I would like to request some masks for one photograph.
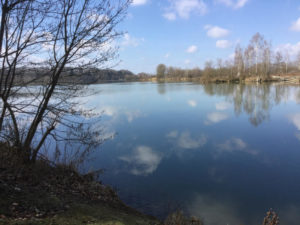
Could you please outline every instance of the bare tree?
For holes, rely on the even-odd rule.
[[[213,61],[211,60],[207,60],[205,63],[204,72],[203,70],[203,75],[205,79],[210,78],[214,76],[213,69]]]
[[[275,57],[275,62],[276,66],[277,70],[276,68],[277,73],[283,74],[282,73],[282,65],[283,57],[281,53],[282,52],[277,51]]]
[[[236,46],[235,53],[234,62],[236,70],[236,76],[239,78],[241,75],[243,68],[243,51],[239,44]]]
[[[19,0],[17,1],[9,1],[1,2],[2,6],[2,15],[0,33],[0,57],[1,63],[0,86],[0,95],[2,102],[0,121],[0,131],[2,131],[3,122],[5,117],[9,116],[14,128],[13,127],[15,138],[15,144],[19,146],[20,144],[20,134],[17,127],[18,127],[17,120],[14,113],[16,109],[11,102],[16,93],[16,89],[13,89],[18,69],[20,73],[20,68],[23,64],[26,58],[30,57],[30,53],[34,53],[37,49],[45,40],[46,33],[44,29],[45,22],[43,23],[48,10],[51,8],[48,1],[38,2],[27,0]]]
[[[300,50],[297,56],[296,62],[298,70],[300,71]]]
[[[262,66],[263,68],[262,72],[267,78],[270,74],[270,70],[271,58],[271,43],[270,43],[266,41],[264,41],[263,56],[262,62]]]
[[[256,33],[252,38],[251,40],[251,44],[254,48],[255,64],[255,74],[258,75],[258,65],[260,61],[261,57],[261,55],[264,43],[264,39],[263,36],[262,36],[258,33]]]
[[[287,51],[286,50],[284,56],[285,67],[285,71],[286,75],[288,72],[288,68],[290,60],[289,52]]]
[[[254,53],[253,55],[254,50],[252,45],[250,45],[245,49],[244,54],[244,61],[245,59],[244,64],[245,64],[244,68],[248,70],[248,76],[251,76],[251,68],[253,64],[253,57]]]
[[[73,100],[80,92],[82,87],[73,83],[65,84],[60,83],[62,75],[67,72],[69,68],[87,68],[104,66],[106,62],[115,57],[117,49],[112,46],[113,40],[122,34],[116,31],[117,24],[123,19],[130,0],[74,0],[24,1],[19,0],[19,6],[14,14],[9,12],[4,20],[2,45],[5,46],[5,53],[2,60],[1,97],[3,102],[2,113],[5,123],[5,129],[1,129],[1,136],[16,147],[26,162],[34,162],[40,150],[50,138],[56,141],[64,140],[76,142],[80,140],[83,145],[92,146],[101,143],[98,130],[79,122],[71,121],[69,115],[80,116],[82,112],[76,108],[76,104]],[[28,67],[32,61],[37,59],[40,61],[34,65],[41,68],[45,77],[39,86],[29,88],[27,83],[20,87],[16,87],[15,79],[25,65]],[[16,98],[25,91],[27,94],[27,98]]]
[[[220,77],[221,76],[224,74],[222,74],[223,64],[223,60],[220,58],[218,58],[217,61],[217,65]]]

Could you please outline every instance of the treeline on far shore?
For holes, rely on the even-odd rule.
[[[169,68],[163,64],[159,64],[156,69],[156,74],[157,80],[197,80],[205,82],[214,81],[239,81],[243,80],[256,81],[264,81],[281,80],[281,77],[298,77],[297,82],[300,82],[300,50],[297,55],[291,53],[286,50],[278,50],[274,51],[270,42],[268,42],[261,34],[256,33],[251,39],[248,45],[244,49],[238,44],[235,49],[234,56],[231,58],[225,60],[221,59],[217,59],[215,62],[211,61],[206,61],[203,69],[198,68],[190,69],[183,69],[170,66]]]
[[[76,68],[68,67],[70,68],[65,68],[59,80],[59,83],[64,84],[94,84],[106,82],[121,81],[137,81],[143,78],[141,76],[137,76],[132,72],[128,70],[99,69],[97,68]],[[49,73],[51,72],[49,68],[37,67],[23,67],[16,69],[18,70],[16,74],[15,83],[16,85],[33,84],[40,84],[47,83],[47,80],[50,79]]]
[[[224,60],[220,59],[206,61],[203,69],[198,68],[188,69],[184,69],[176,67],[159,64],[156,69],[156,74],[151,74],[143,72],[136,74],[128,70],[121,70],[90,68],[75,68],[69,67],[65,68],[60,78],[59,82],[63,84],[94,84],[107,82],[154,81],[185,81],[208,82],[215,82],[264,81],[290,81],[296,83],[300,83],[300,51],[295,56],[295,52],[290,52],[286,50],[273,50],[270,42],[266,40],[261,34],[257,33],[250,39],[249,45],[243,48],[238,44],[235,49],[233,57]],[[22,67],[17,69],[18,71],[16,75],[15,84],[39,84],[46,83],[48,78],[49,68],[37,67],[38,68]]]

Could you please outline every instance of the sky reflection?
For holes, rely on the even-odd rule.
[[[296,221],[288,217],[298,218],[296,213],[300,214],[300,115],[297,101],[300,91],[300,87],[283,85],[255,85],[213,84],[201,85],[186,83],[132,83],[128,84],[107,84],[94,86],[100,93],[86,101],[87,107],[95,107],[99,112],[103,112],[102,122],[109,130],[117,133],[114,139],[106,142],[94,156],[95,160],[88,165],[93,169],[104,168],[105,172],[100,179],[117,188],[121,197],[126,203],[143,211],[163,218],[171,201],[190,214],[202,217],[206,225],[223,224],[245,224],[249,225],[260,224],[265,212],[270,208],[274,208],[280,213],[280,217],[290,225],[297,225]]]

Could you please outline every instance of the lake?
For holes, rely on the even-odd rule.
[[[248,225],[261,224],[266,212],[271,208],[279,213],[281,224],[296,225],[300,220],[300,87],[277,84],[268,85],[260,84],[245,85],[239,84],[211,84],[203,85],[188,83],[114,83],[90,86],[99,92],[88,98],[84,107],[94,107],[96,111],[103,112],[102,120],[104,135],[116,134],[113,139],[106,141],[93,156],[88,168],[97,169],[102,168],[106,170],[99,179],[115,188],[123,201],[141,211],[162,218],[172,211],[180,209],[191,215],[202,218],[206,225]]]

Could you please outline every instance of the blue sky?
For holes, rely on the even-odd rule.
[[[134,0],[128,11],[128,16],[122,23],[119,28],[127,33],[117,41],[120,46],[119,59],[121,62],[115,69],[128,69],[136,73],[143,72],[154,73],[158,63],[163,63],[169,66],[173,66],[185,68],[203,67],[205,60],[214,60],[218,58],[227,59],[231,57],[238,42],[245,47],[251,38],[256,32],[260,32],[264,36],[266,40],[272,41],[273,48],[276,50],[288,51],[292,57],[300,50],[300,0],[158,0]]]

